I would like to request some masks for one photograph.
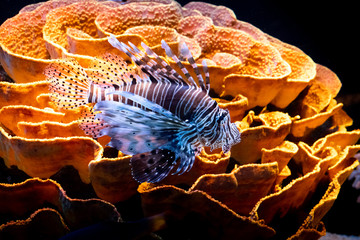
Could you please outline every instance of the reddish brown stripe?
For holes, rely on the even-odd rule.
[[[92,101],[93,94],[94,90],[94,85],[92,82],[90,86],[89,93],[88,102],[91,103]]]

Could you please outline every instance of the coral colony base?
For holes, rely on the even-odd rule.
[[[202,2],[191,2],[183,6],[172,0],[136,0],[127,2],[84,0],[52,0],[27,6],[0,26],[0,62],[6,73],[0,84],[0,156],[3,163],[0,167],[0,239],[20,238],[25,239],[40,238],[51,239],[87,236],[87,239],[111,236],[146,239],[233,239],[235,235],[245,239],[319,239],[327,231],[321,220],[333,205],[342,184],[359,164],[354,156],[359,150],[360,130],[347,131],[353,122],[335,99],[342,83],[331,70],[314,62],[301,50],[268,35],[250,24],[237,19],[231,9]],[[358,172],[353,172],[354,186],[358,186]]]

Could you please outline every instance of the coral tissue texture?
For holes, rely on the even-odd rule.
[[[319,239],[327,230],[321,220],[332,206],[338,195],[342,184],[358,164],[354,156],[359,150],[360,130],[347,131],[353,122],[335,99],[342,83],[331,70],[316,63],[300,49],[268,35],[249,23],[239,20],[231,9],[202,2],[191,2],[183,6],[172,0],[135,0],[126,2],[85,0],[52,0],[24,7],[14,16],[0,25],[0,60],[3,71],[0,88],[0,239],[55,239],[101,222],[116,224],[117,235],[126,237],[176,239],[232,239],[236,236],[247,239]],[[72,58],[85,68],[91,68],[91,63],[106,53],[117,54],[126,60],[130,60],[125,54],[112,47],[106,39],[112,33],[119,41],[132,43],[141,49],[141,41],[146,44],[174,68],[179,70],[175,62],[167,56],[161,46],[161,40],[165,40],[176,54],[180,55],[179,44],[186,42],[199,67],[204,59],[209,67],[212,96],[222,108],[228,109],[241,134],[241,141],[227,153],[205,149],[196,158],[193,168],[182,175],[170,175],[158,184],[143,183],[139,185],[132,177],[129,163],[131,157],[106,146],[109,140],[105,137],[94,139],[86,135],[78,126],[78,119],[88,106],[72,110],[59,110],[51,100],[43,69],[60,58]],[[127,221],[140,220],[148,224],[134,223],[140,234],[131,235],[134,226]],[[188,62],[182,62],[186,68],[192,68]]]

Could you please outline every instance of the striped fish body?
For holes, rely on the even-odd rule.
[[[114,84],[111,86],[105,86],[93,83],[89,86],[87,98],[87,102],[92,103],[97,103],[104,100],[122,102],[128,104],[130,104],[127,99],[118,94],[114,94],[114,92],[129,92],[147,99],[148,100],[155,103],[168,110],[184,121],[194,119],[196,114],[196,110],[206,106],[206,109],[217,107],[217,103],[205,93],[199,89],[186,85],[181,85],[172,83],[168,83],[148,81],[142,81],[138,83],[135,81],[129,84],[121,85]],[[207,113],[203,115],[206,117]]]
[[[50,67],[47,72],[47,76],[50,82],[54,100],[63,108],[72,108],[89,103],[95,104],[94,111],[83,116],[80,127],[88,134],[96,138],[105,135],[111,136],[109,146],[114,147],[126,154],[133,155],[131,162],[134,178],[140,182],[157,182],[163,180],[177,163],[178,167],[174,174],[180,174],[191,169],[196,156],[205,145],[213,149],[222,148],[224,152],[228,151],[232,145],[240,141],[240,134],[234,123],[231,123],[228,111],[218,107],[217,103],[208,95],[209,89],[209,75],[204,62],[205,81],[186,46],[180,50],[192,65],[197,76],[198,84],[193,79],[179,60],[171,51],[164,41],[163,46],[166,52],[179,66],[185,76],[185,79],[144,44],[145,53],[141,51],[130,43],[126,45],[117,41],[115,37],[111,36],[108,41],[115,47],[129,55],[141,71],[130,70],[123,60],[111,54],[104,56],[104,60],[99,60],[99,64],[89,69],[83,69],[74,63],[60,64]]]

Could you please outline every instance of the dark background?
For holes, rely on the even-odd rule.
[[[360,69],[359,62],[359,39],[358,34],[359,14],[356,2],[344,1],[305,0],[301,1],[277,0],[248,0],[216,1],[206,0],[206,2],[229,7],[234,11],[238,19],[252,24],[267,33],[283,41],[296,46],[300,48],[316,62],[329,68],[336,73],[342,82],[343,86],[338,96],[338,100],[344,103],[344,109],[354,120],[354,125],[350,129],[360,129],[360,106],[359,73]],[[356,198],[360,193],[352,188],[350,182],[346,181],[334,206],[323,220],[328,231],[338,233],[360,235],[360,204],[356,204]],[[13,16],[24,6],[33,3],[40,2],[35,0],[1,0],[0,23]],[[177,1],[183,5],[190,1]]]

